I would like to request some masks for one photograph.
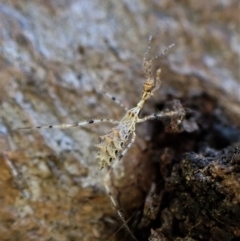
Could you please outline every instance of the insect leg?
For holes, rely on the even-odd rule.
[[[95,88],[95,92],[99,94],[103,94],[113,101],[122,108],[126,111],[128,111],[128,109],[120,100],[116,99],[117,98],[112,95],[102,90],[96,90]]]
[[[179,111],[162,111],[164,112],[160,112],[149,115],[142,118],[139,118],[137,122],[138,123],[144,122],[148,120],[159,119],[161,119],[163,117],[170,116],[170,117],[175,115],[179,115],[180,114]]]
[[[106,122],[114,124],[118,124],[120,122],[115,120],[109,119],[90,119],[85,121],[73,123],[67,124],[51,125],[47,125],[32,127],[25,127],[19,128],[16,130],[27,129],[34,129],[51,128],[55,128],[64,129],[72,127],[81,126],[83,126],[96,123]]]
[[[112,183],[111,178],[111,174],[113,171],[115,165],[117,165],[118,161],[124,156],[131,147],[133,144],[136,138],[136,134],[134,132],[131,140],[127,146],[118,158],[116,158],[116,159],[105,176],[103,181],[104,183],[104,185],[109,196],[112,204],[118,215],[120,219],[123,224],[123,226],[126,230],[128,234],[132,237],[133,240],[137,241],[137,240],[133,234],[128,226],[128,225],[124,216],[124,213],[121,207],[121,205],[118,199],[118,196],[117,191],[113,184]]]

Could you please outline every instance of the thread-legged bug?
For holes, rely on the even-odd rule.
[[[148,120],[159,119],[167,116],[176,118],[179,125],[185,116],[185,112],[183,108],[177,110],[158,112],[139,119],[139,114],[145,103],[154,93],[160,86],[161,82],[160,76],[161,74],[161,69],[157,69],[155,78],[152,72],[152,64],[153,60],[158,58],[166,53],[174,44],[170,45],[163,53],[149,60],[146,59],[150,49],[151,38],[150,36],[148,48],[143,59],[143,67],[146,78],[146,80],[143,85],[143,89],[141,99],[134,108],[128,110],[118,101],[113,96],[106,94],[110,98],[124,108],[127,111],[121,120],[103,119],[93,119],[71,124],[50,125],[42,126],[21,128],[19,129],[48,128],[67,128],[75,126],[83,126],[96,123],[109,122],[116,125],[106,134],[100,137],[101,139],[100,143],[96,146],[98,150],[96,157],[98,161],[99,168],[100,170],[107,166],[109,170],[105,176],[103,182],[112,203],[125,228],[133,240],[137,240],[129,228],[120,204],[118,198],[114,194],[113,190],[114,188],[111,182],[111,173],[120,159],[121,160],[134,143],[136,136],[136,124],[144,122]]]

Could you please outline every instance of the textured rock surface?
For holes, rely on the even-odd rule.
[[[148,114],[163,106],[164,101],[179,97],[186,106],[191,107],[191,98],[198,98],[198,103],[205,112],[213,110],[227,115],[227,124],[233,132],[240,126],[239,40],[238,31],[239,26],[238,17],[239,5],[238,1],[168,1],[102,1],[56,1],[11,1],[0,1],[0,144],[1,150],[0,159],[0,228],[1,240],[106,240],[120,227],[102,185],[103,172],[99,172],[94,156],[94,144],[98,143],[100,135],[108,131],[109,125],[92,126],[80,129],[31,131],[14,131],[15,127],[72,122],[97,117],[119,118],[123,114],[122,110],[104,96],[95,93],[95,89],[101,88],[112,93],[130,107],[138,101],[144,79],[141,66],[142,58],[146,49],[148,36],[155,35],[151,51],[152,56],[156,55],[173,42],[177,45],[169,52],[168,57],[155,62],[157,66],[162,66],[163,76],[163,85],[146,107],[143,113]],[[134,147],[125,159],[127,169],[122,176],[117,175],[114,184],[118,187],[125,210],[135,208],[141,204],[151,182],[149,176],[154,177],[151,147],[147,153],[140,150],[153,145],[145,142],[151,138],[152,128],[157,128],[148,123],[138,128],[139,137],[137,143],[141,148]],[[190,133],[195,132],[199,122],[195,120],[186,125]],[[231,145],[235,137],[227,135],[231,141],[224,137],[225,142],[218,149]],[[190,140],[181,151],[194,151],[194,146]],[[184,142],[181,138],[176,138],[174,148]],[[157,139],[155,147],[161,138],[154,129]],[[218,130],[216,125],[216,134],[226,134]],[[113,240],[123,240],[114,235]],[[202,119],[201,124],[207,123]]]

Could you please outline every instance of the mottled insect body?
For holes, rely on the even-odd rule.
[[[149,99],[153,94],[156,89],[160,87],[160,74],[162,70],[158,69],[156,78],[157,82],[155,83],[154,79],[152,78],[147,79],[143,86],[143,90],[142,97],[137,106],[127,111],[125,115],[116,127],[112,128],[106,135],[100,137],[102,142],[95,146],[99,149],[96,157],[99,161],[99,170],[103,169],[106,165],[110,166],[113,160],[119,159],[120,160],[123,155],[122,153],[126,146],[129,141],[130,137],[134,137],[133,133],[135,133],[136,124],[145,121],[147,118],[141,119],[138,116],[140,112],[144,105],[145,101]],[[156,116],[151,116],[151,118],[148,117],[147,119],[157,118],[157,114]],[[147,61],[144,65],[149,68]]]
[[[150,49],[150,43],[151,39],[150,37],[148,49],[143,59],[143,66],[146,78],[143,88],[141,99],[134,108],[128,110],[123,104],[110,95],[106,93],[107,96],[126,110],[126,113],[120,121],[109,119],[93,119],[71,124],[64,124],[52,126],[39,126],[34,128],[67,128],[75,126],[84,126],[90,124],[105,122],[116,124],[108,133],[100,137],[100,143],[96,146],[98,150],[96,157],[98,160],[99,168],[100,170],[107,166],[109,167],[109,170],[105,176],[103,181],[107,192],[114,207],[123,224],[123,226],[134,240],[137,240],[129,228],[119,201],[116,188],[113,186],[111,178],[111,173],[114,168],[120,159],[124,156],[134,143],[136,136],[136,124],[153,119],[160,119],[167,116],[172,117],[176,117],[178,125],[179,123],[180,125],[185,115],[185,109],[181,109],[156,113],[140,118],[139,115],[145,103],[154,93],[160,86],[161,82],[160,77],[161,69],[157,69],[155,78],[152,74],[152,61],[157,58],[165,54],[173,45],[171,45],[160,55],[147,61],[146,58]],[[32,129],[35,127],[27,127],[19,129]]]
[[[129,110],[116,127],[112,128],[106,135],[99,137],[102,139],[101,140],[100,144],[96,145],[99,150],[97,156],[96,156],[99,161],[99,170],[103,169],[106,165],[110,166],[113,160],[115,160],[118,156],[120,160],[121,159],[122,151],[125,149],[128,142],[130,138],[133,134],[135,131],[135,126],[138,119],[137,113],[140,111],[136,107],[130,110]]]
[[[112,128],[106,135],[100,137],[101,139],[101,143],[95,146],[98,148],[98,152],[96,156],[96,157],[99,161],[98,160],[100,170],[103,169],[106,165],[110,166],[113,160],[115,160],[119,154],[120,153],[121,153],[123,149],[126,145],[127,140],[129,139],[129,135],[131,135],[131,134],[129,130],[125,124],[119,123],[117,127]]]

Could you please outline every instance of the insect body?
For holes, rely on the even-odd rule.
[[[124,117],[119,122],[117,126],[113,128],[105,135],[101,137],[101,142],[99,145],[95,145],[98,147],[99,151],[97,155],[97,159],[99,159],[99,170],[103,169],[107,165],[111,166],[111,162],[115,160],[116,158],[121,159],[122,157],[131,146],[136,138],[135,132],[136,124],[142,122],[152,119],[160,118],[163,113],[154,114],[140,119],[138,116],[145,103],[154,93],[160,86],[161,82],[160,78],[161,70],[162,69],[158,69],[156,73],[156,81],[152,74],[152,63],[153,59],[147,61],[146,57],[148,54],[150,47],[149,46],[147,51],[143,60],[143,65],[145,73],[147,79],[143,86],[143,90],[141,99],[138,103],[137,106],[127,111]],[[170,45],[163,54],[155,57],[155,59],[166,53],[173,45]],[[168,112],[163,116],[176,114],[172,112]],[[130,138],[130,143],[126,146],[129,140]],[[151,38],[150,36],[149,43],[150,45]],[[126,151],[122,151],[125,149]]]
[[[161,82],[160,77],[161,69],[157,69],[155,78],[152,74],[152,61],[157,58],[165,54],[173,45],[171,45],[160,55],[150,60],[146,60],[146,56],[149,54],[151,38],[150,36],[148,49],[143,59],[143,66],[146,77],[146,81],[143,85],[143,89],[141,99],[134,108],[128,110],[118,101],[113,97],[108,94],[106,95],[109,97],[126,110],[126,113],[120,121],[109,119],[94,119],[71,124],[64,124],[52,126],[39,126],[34,128],[68,128],[74,126],[83,126],[94,123],[109,122],[117,125],[106,134],[100,137],[101,139],[100,143],[96,146],[98,150],[96,157],[98,160],[99,168],[100,170],[107,166],[109,170],[104,178],[104,184],[111,201],[119,216],[125,228],[132,238],[132,239],[137,240],[130,230],[128,226],[116,194],[116,191],[111,182],[111,173],[120,159],[124,156],[134,143],[136,136],[135,130],[138,123],[153,119],[160,119],[167,116],[172,117],[177,117],[179,125],[185,115],[184,109],[182,109],[171,111],[155,113],[139,119],[139,114],[145,103],[154,93],[160,86]],[[31,129],[34,127],[28,127],[20,129]]]
[[[143,106],[145,101],[151,97],[153,90],[150,86],[154,87],[154,84],[150,82],[146,82],[144,85],[144,88],[141,101],[137,105],[137,106],[127,111],[125,115],[116,127],[112,128],[107,134],[101,137],[101,142],[98,146],[99,150],[97,157],[99,160],[99,168],[100,170],[107,165],[111,166],[111,162],[117,158],[117,156],[120,160],[123,155],[122,151],[126,148],[126,145],[130,139],[130,146],[134,142],[135,138],[135,130],[136,124],[144,120],[138,118],[139,113]]]
[[[146,58],[150,48],[150,46],[147,51],[143,60],[143,65],[145,73],[147,79],[143,86],[143,90],[141,98],[137,105],[133,108],[127,111],[124,117],[119,121],[118,125],[110,130],[106,135],[102,136],[100,144],[96,145],[98,149],[97,158],[99,161],[99,169],[101,170],[106,166],[110,166],[110,170],[106,175],[104,179],[104,184],[109,196],[111,201],[117,212],[125,228],[133,239],[137,240],[130,230],[124,217],[124,214],[122,210],[119,202],[112,192],[114,188],[111,184],[111,179],[110,175],[115,166],[120,159],[124,156],[134,143],[136,136],[135,130],[136,128],[136,124],[152,119],[160,119],[166,116],[178,116],[178,124],[180,124],[186,112],[182,109],[174,111],[162,112],[157,113],[147,116],[143,118],[139,118],[139,114],[143,107],[145,103],[154,93],[160,86],[161,82],[160,77],[161,69],[156,70],[156,77],[154,78],[152,74],[152,63],[153,59],[147,61]],[[174,45],[170,45],[165,51],[162,55],[166,53],[169,48]],[[158,58],[158,56],[154,58]]]

